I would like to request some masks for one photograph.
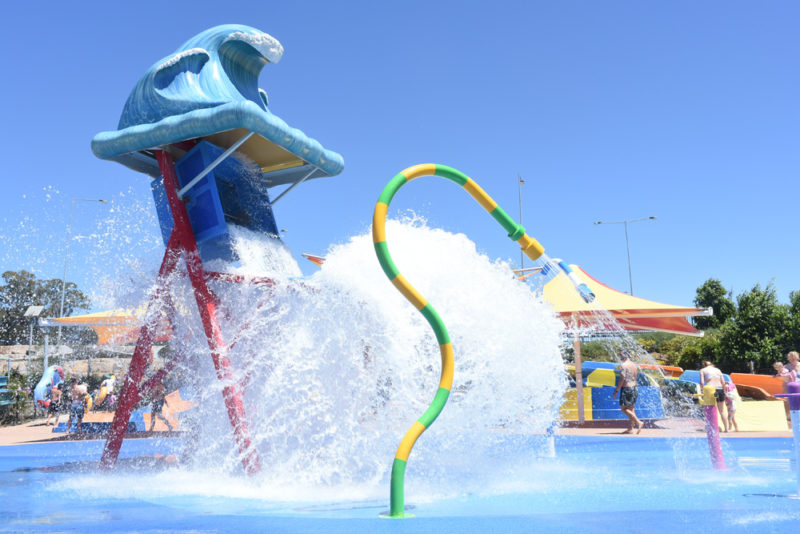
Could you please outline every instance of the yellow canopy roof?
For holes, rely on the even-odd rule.
[[[75,326],[92,328],[98,336],[98,344],[103,345],[111,343],[124,344],[135,342],[141,326],[141,317],[145,312],[145,307],[134,310],[126,309],[117,309],[69,317],[41,319],[40,324],[44,326]],[[159,331],[158,340],[163,340],[168,337],[169,329],[161,327]]]
[[[606,310],[627,330],[659,331],[689,335],[702,336],[704,332],[696,330],[685,318],[692,316],[709,316],[713,310],[667,304],[632,296],[612,288],[600,282],[589,275],[578,265],[570,265],[577,277],[591,289],[597,298],[593,303],[586,303],[579,295],[574,286],[564,273],[559,274],[544,285],[544,298],[565,321],[576,321],[579,328],[598,324],[602,310]]]

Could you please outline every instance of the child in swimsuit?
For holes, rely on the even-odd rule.
[[[738,433],[738,424],[735,419],[736,405],[736,386],[731,382],[727,382],[725,386],[725,402],[727,410],[727,417],[729,430],[732,426]]]
[[[773,366],[776,372],[775,376],[782,379],[784,383],[784,393],[786,390],[785,383],[797,381],[797,375],[795,371],[786,366],[781,362],[775,362]]]
[[[80,434],[82,429],[82,422],[86,407],[86,403],[87,389],[85,385],[79,385],[76,381],[72,387],[70,393],[71,401],[69,411],[69,417],[67,423],[67,433],[69,435],[73,418],[77,420],[77,433]]]
[[[48,407],[47,416],[45,423],[46,426],[51,425],[50,420],[53,415],[55,416],[54,426],[58,426],[59,413],[61,406],[62,388],[60,383],[58,386],[52,388],[51,393],[50,403]]]

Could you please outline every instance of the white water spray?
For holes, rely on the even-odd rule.
[[[236,342],[230,356],[239,383],[246,383],[245,403],[252,436],[264,464],[262,483],[307,495],[301,488],[371,487],[377,496],[385,494],[392,457],[405,431],[426,409],[437,389],[441,363],[438,344],[425,319],[386,281],[374,253],[370,235],[360,235],[330,250],[323,268],[304,282],[289,279],[300,270],[277,240],[238,232],[236,239],[241,265],[233,269],[237,275],[273,277],[275,286],[215,282],[213,289],[222,301],[222,327],[228,343]],[[436,308],[449,330],[455,353],[455,377],[451,397],[441,416],[416,445],[408,472],[409,480],[441,480],[440,492],[465,491],[464,482],[471,479],[472,491],[483,490],[492,473],[480,467],[485,457],[498,455],[497,447],[504,433],[544,433],[553,421],[566,385],[558,339],[563,325],[527,286],[516,281],[509,265],[481,255],[466,237],[427,227],[422,220],[388,223],[396,265]],[[199,404],[190,421],[192,436],[183,454],[190,469],[222,476],[241,470],[221,392],[223,385],[217,380],[188,283],[181,282],[172,293],[178,311],[176,349],[190,356],[188,365],[177,374],[190,378]],[[509,471],[517,461],[531,459],[536,451],[506,451]]]

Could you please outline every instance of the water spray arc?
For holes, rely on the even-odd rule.
[[[587,284],[583,283],[568,264],[563,260],[555,258],[546,263],[542,268],[541,273],[547,280],[551,279],[559,274],[559,269],[564,273],[585,302],[590,303],[594,301],[596,297]]]
[[[414,179],[424,176],[441,176],[462,186],[508,233],[508,237],[519,244],[524,254],[534,261],[544,256],[544,248],[533,238],[526,234],[524,226],[517,223],[473,180],[463,173],[451,167],[435,164],[420,164],[408,168],[396,175],[386,186],[380,195],[374,211],[372,230],[375,250],[383,271],[395,287],[425,318],[433,330],[440,348],[442,367],[439,387],[430,406],[405,434],[397,450],[392,468],[390,492],[390,518],[408,517],[404,510],[404,479],[407,462],[412,448],[419,437],[435,420],[443,409],[448,399],[452,385],[454,370],[454,353],[447,329],[433,306],[400,274],[391,257],[386,240],[385,225],[389,204],[400,187]],[[587,288],[588,294],[582,292],[582,298],[595,297]]]

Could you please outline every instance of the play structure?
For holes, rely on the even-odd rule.
[[[54,365],[48,367],[44,372],[42,377],[34,389],[34,399],[36,406],[45,409],[49,407],[52,388],[56,387],[64,380],[65,374],[63,369],[60,366]]]
[[[470,178],[453,168],[431,164],[412,167],[397,175],[382,192],[374,212],[372,241],[384,274],[413,307],[392,293],[376,266],[366,235],[334,252],[321,276],[302,282],[234,275],[239,232],[247,230],[272,246],[280,242],[272,205],[299,183],[341,173],[343,160],[271,114],[265,92],[255,84],[262,66],[279,61],[283,49],[272,37],[245,26],[224,26],[205,31],[153,66],[130,94],[117,130],[96,136],[95,153],[148,176],[166,250],[141,321],[113,313],[91,319],[112,340],[135,335],[136,345],[127,374],[118,373],[122,389],[116,413],[86,413],[82,430],[108,433],[107,443],[63,440],[11,446],[0,463],[6,482],[4,528],[27,532],[63,530],[323,532],[563,532],[724,530],[730,532],[792,531],[800,518],[800,509],[746,496],[767,487],[779,491],[796,487],[789,459],[792,444],[785,438],[727,440],[731,471],[711,473],[698,436],[674,438],[554,435],[552,429],[567,380],[561,355],[564,324],[526,287],[514,280],[505,264],[480,257],[469,277],[457,278],[458,257],[443,253],[448,262],[431,261],[442,243],[473,244],[459,235],[427,241],[398,221],[386,226],[390,202],[404,184],[424,176],[440,176],[465,189],[533,260],[578,303],[555,312],[579,325],[597,307],[609,309],[632,329],[680,329],[681,310],[613,297],[620,306],[609,308],[602,300],[611,293],[587,280],[580,269],[544,255],[544,249]],[[613,391],[618,365],[576,360],[575,406],[586,404],[589,419],[622,419]],[[155,415],[137,403],[164,382],[200,387],[168,396],[164,411],[172,426],[190,429],[181,439],[133,439],[120,451],[125,432],[147,431]],[[663,418],[662,382],[695,387],[681,369],[641,365],[637,410],[643,419]],[[401,275],[388,250],[390,240],[400,261],[401,238],[416,246],[434,254],[412,254],[417,266],[441,275],[425,297]],[[408,526],[381,519],[391,453],[397,448],[392,464],[389,517],[406,517],[404,484],[411,451],[416,450],[407,486],[420,496],[416,520]],[[168,332],[171,338],[161,370],[151,364],[154,342]],[[99,455],[103,469],[119,468],[119,475],[95,475]],[[100,405],[114,388],[107,383],[95,399]],[[449,310],[468,310],[448,325]],[[436,311],[435,295],[451,299]],[[273,185],[287,188],[279,196],[267,192]],[[253,294],[271,302],[259,310]],[[542,435],[553,445],[542,455]]]
[[[342,156],[325,148],[269,111],[267,93],[256,84],[262,67],[280,60],[284,49],[276,39],[256,29],[241,25],[216,26],[190,39],[175,52],[153,65],[135,86],[124,107],[117,130],[98,134],[91,143],[96,156],[115,161],[153,178],[152,189],[166,249],[128,370],[100,464],[107,469],[114,467],[134,406],[173,369],[175,359],[167,363],[165,367],[148,375],[148,361],[161,321],[172,325],[176,312],[170,297],[170,285],[176,271],[189,278],[216,375],[223,385],[222,396],[244,470],[251,474],[260,471],[261,461],[251,439],[241,385],[235,381],[228,354],[231,349],[221,328],[218,315],[220,302],[209,286],[211,279],[231,283],[270,283],[266,280],[250,281],[205,269],[208,261],[234,262],[235,258],[230,242],[232,225],[279,238],[271,208],[287,191],[308,180],[336,175],[344,169]],[[287,188],[272,200],[267,192],[268,188],[283,185]]]
[[[769,400],[774,399],[777,395],[784,393],[784,384],[783,380],[773,375],[769,375],[742,373],[731,373],[730,378],[738,387],[754,398]]]
[[[460,171],[444,165],[432,164],[423,164],[410,167],[397,174],[386,186],[380,195],[374,211],[372,229],[374,247],[381,266],[386,276],[400,293],[422,314],[433,330],[440,349],[441,359],[441,375],[439,387],[430,406],[406,433],[398,447],[392,467],[390,493],[390,518],[406,517],[404,501],[404,481],[407,462],[412,448],[419,437],[437,418],[447,402],[453,382],[454,354],[448,331],[435,309],[405,278],[396,268],[388,249],[385,226],[388,209],[392,199],[400,188],[412,180],[425,176],[437,176],[445,178],[463,187],[508,233],[508,237],[519,244],[523,252],[532,260],[536,261],[543,257],[544,249],[536,240],[527,234],[524,227],[516,222],[472,179]],[[587,302],[592,302],[595,297],[589,289],[573,276],[568,276],[579,295]],[[545,259],[544,264],[549,269],[559,269],[559,263]]]
[[[136,345],[114,414],[89,414],[83,422],[107,425],[108,435],[99,465],[110,470],[117,462],[125,432],[150,423],[148,411],[134,409],[180,362],[192,365],[192,358],[203,357],[194,350],[173,357],[159,370],[149,368],[154,342],[168,330],[175,337],[182,335],[179,318],[198,315],[240,462],[246,474],[257,474],[263,466],[243,397],[248,378],[237,373],[230,356],[241,334],[222,331],[227,308],[213,289],[222,284],[274,285],[274,280],[233,275],[223,269],[239,260],[234,244],[238,232],[246,231],[279,243],[279,232],[271,207],[296,186],[308,180],[338,175],[343,169],[343,159],[271,113],[266,92],[256,85],[262,67],[280,60],[283,50],[276,39],[252,27],[224,24],[201,33],[149,69],[133,89],[122,111],[117,130],[100,133],[93,139],[92,149],[99,158],[115,161],[152,178],[151,189],[166,250],[136,340]],[[422,314],[434,332],[441,358],[441,377],[432,403],[402,438],[393,461],[391,476],[390,517],[405,517],[404,477],[409,455],[417,439],[438,417],[450,397],[455,364],[453,347],[446,327],[433,306],[399,273],[389,253],[385,225],[390,202],[401,186],[421,176],[440,176],[457,184],[469,193],[507,233],[530,259],[541,262],[544,276],[567,280],[570,292],[591,309],[597,306],[595,291],[566,261],[548,259],[542,246],[508,215],[475,181],[456,169],[442,165],[426,164],[410,167],[393,178],[380,194],[373,217],[373,242],[382,270],[402,295]],[[614,368],[587,369],[586,391],[594,417],[613,418],[608,381],[614,378]],[[642,417],[656,419],[664,416],[657,386],[651,396],[646,390],[640,396]],[[177,281],[191,286],[191,308],[183,301],[172,301]],[[282,193],[272,198],[268,189],[284,185]],[[678,310],[661,311],[660,316],[676,317]],[[122,322],[121,327],[129,334],[131,324]],[[651,387],[645,374],[643,389]]]

